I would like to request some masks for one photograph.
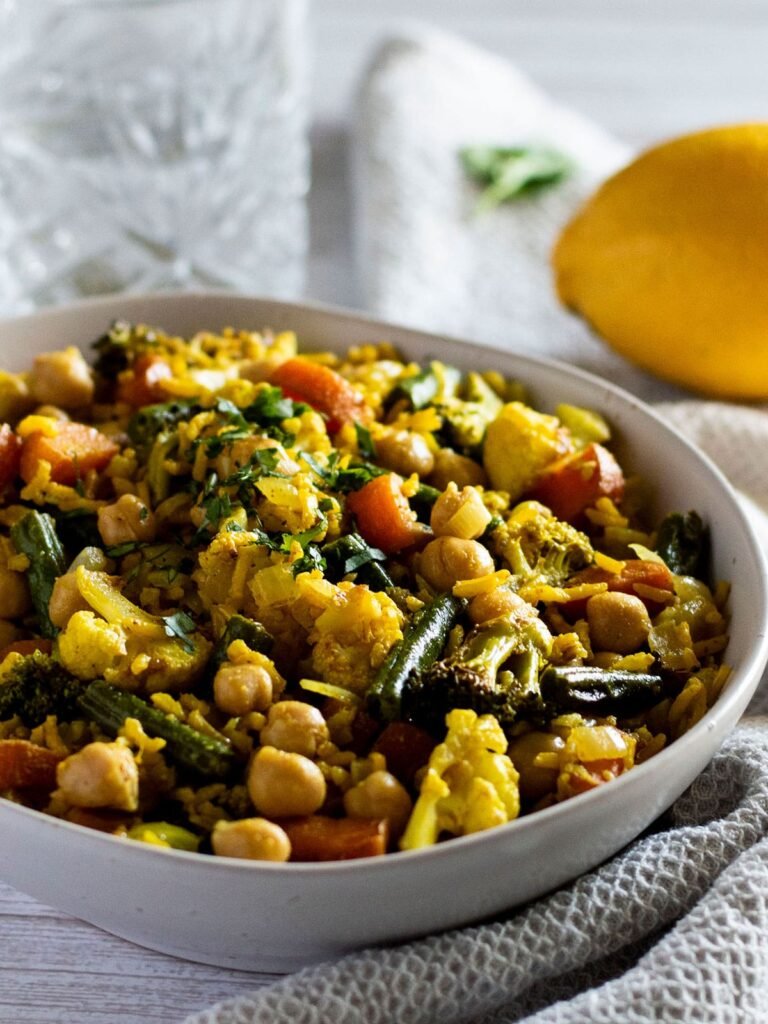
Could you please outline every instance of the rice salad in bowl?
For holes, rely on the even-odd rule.
[[[656,514],[650,481],[629,471],[614,449],[608,410],[563,402],[544,412],[519,379],[495,369],[465,372],[443,359],[410,360],[388,342],[365,341],[339,352],[313,350],[290,330],[225,328],[177,334],[138,319],[114,322],[93,344],[91,361],[70,344],[39,353],[26,370],[0,375],[0,793],[9,800],[57,819],[145,845],[261,862],[340,861],[430,848],[537,813],[614,783],[681,737],[712,708],[728,678],[729,584],[710,577],[708,526],[695,507]]]

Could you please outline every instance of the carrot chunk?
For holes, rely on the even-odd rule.
[[[322,815],[312,815],[305,817],[282,820],[278,822],[291,840],[291,861],[321,861],[351,859],[383,855],[387,850],[388,826],[385,819],[332,818]]]
[[[158,355],[144,354],[137,358],[130,369],[120,375],[117,390],[117,400],[138,408],[145,405],[161,402],[166,398],[166,393],[162,387],[162,381],[172,377],[172,370],[167,361]]]
[[[568,580],[568,587],[596,583],[606,583],[608,590],[632,595],[640,598],[652,614],[662,606],[643,592],[643,587],[650,590],[672,592],[674,588],[674,577],[665,564],[647,559],[631,559],[626,562],[619,573],[612,573],[598,566],[591,566],[576,573]],[[587,600],[580,599],[563,605],[563,612],[570,620],[584,615]]]
[[[436,743],[432,736],[424,730],[408,722],[395,721],[388,724],[374,743],[373,750],[385,756],[387,769],[406,785],[411,785],[417,771],[426,764]]]
[[[350,382],[330,368],[301,357],[294,357],[277,366],[271,376],[271,382],[279,386],[289,398],[305,402],[326,416],[328,433],[334,433],[344,424],[349,422],[368,423],[373,419],[373,411]]]
[[[25,789],[30,788],[52,790],[56,784],[56,766],[62,758],[49,749],[41,747],[27,740],[9,739],[0,741],[0,789]]]
[[[375,477],[357,491],[350,493],[347,499],[347,506],[356,518],[359,531],[367,542],[388,554],[394,553],[413,546],[429,537],[430,533],[427,527],[417,521],[416,516],[402,492],[402,479],[397,474],[391,473]]]
[[[91,470],[103,470],[119,449],[115,443],[95,428],[76,422],[61,421],[56,423],[55,433],[51,435],[36,430],[24,439],[21,453],[20,474],[23,480],[28,483],[33,479],[41,460],[47,461],[51,466],[51,479],[59,484],[73,485]]]
[[[551,465],[539,478],[529,495],[548,507],[557,518],[570,522],[577,520],[582,513],[600,497],[608,497],[616,501],[621,499],[624,489],[624,477],[621,468],[612,454],[600,444],[592,443],[580,452],[566,456]]]

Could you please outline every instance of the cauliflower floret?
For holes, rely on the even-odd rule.
[[[260,569],[270,564],[269,550],[258,542],[258,535],[248,531],[232,531],[222,530],[213,539],[210,544],[199,556],[199,568],[192,574],[204,606],[208,611],[219,605],[226,604],[231,611],[240,611],[247,595],[246,584],[249,578]]]
[[[308,476],[302,473],[296,473],[291,480],[280,477],[265,477],[257,481],[256,487],[266,500],[259,502],[258,513],[264,529],[275,532],[280,531],[295,534],[315,527],[319,520],[319,493],[314,488]]]
[[[433,750],[420,789],[420,793],[400,844],[402,849],[415,849],[434,844],[442,832],[462,835],[491,828],[514,819],[519,813],[518,773],[506,752],[508,741],[493,715],[478,715],[469,709],[455,709],[446,716],[448,732],[445,740]]]
[[[80,565],[75,572],[79,594],[104,618],[99,618],[91,611],[75,612],[58,638],[58,654],[65,667],[80,679],[87,680],[99,678],[127,690],[144,689],[147,693],[161,690],[178,691],[193,683],[204,670],[212,645],[197,632],[169,635],[172,627],[161,619],[150,615],[127,599],[114,585],[106,573],[89,571]]]
[[[363,585],[341,584],[331,606],[324,610],[316,620],[309,637],[312,648],[312,669],[325,681],[362,694],[371,683],[376,670],[381,664],[394,644],[402,639],[403,615],[389,596],[381,592],[373,592]]]
[[[532,485],[546,466],[568,452],[572,446],[569,433],[562,426],[556,417],[540,413],[518,401],[505,404],[500,413],[488,426],[483,446],[483,464],[494,489],[508,492],[513,501]]]
[[[118,667],[127,656],[126,635],[122,629],[99,618],[91,611],[80,610],[70,617],[66,628],[58,637],[58,652],[60,660],[66,669],[79,678],[86,681],[114,675]]]

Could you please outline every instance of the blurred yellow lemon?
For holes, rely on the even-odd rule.
[[[768,122],[712,129],[673,140],[649,150],[605,183],[564,228],[552,254],[557,289],[561,302],[583,316],[610,346],[638,365],[670,381],[715,396],[746,399],[768,398]]]

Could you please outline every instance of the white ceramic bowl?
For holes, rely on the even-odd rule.
[[[340,311],[214,293],[101,299],[0,324],[0,366],[24,369],[36,352],[74,344],[86,348],[117,317],[154,324],[183,334],[226,326],[295,328],[303,348],[344,348],[353,343],[390,339],[413,359],[436,356],[466,369],[497,368],[526,382],[537,405],[549,409],[562,400],[598,409],[613,423],[620,459],[655,485],[657,513],[696,508],[712,528],[715,575],[733,581],[731,639],[726,658],[734,670],[718,702],[694,728],[656,757],[604,787],[494,830],[454,840],[431,849],[373,859],[321,864],[274,865],[160,850],[79,827],[0,800],[0,873],[7,882],[43,901],[142,945],[192,960],[241,969],[287,970],[367,945],[408,938],[480,920],[546,893],[611,856],[665,810],[702,770],[743,711],[760,678],[768,654],[766,570],[763,555],[729,485],[709,461],[636,400],[606,382],[563,365],[526,358],[382,324]]]

